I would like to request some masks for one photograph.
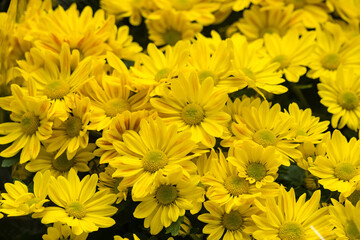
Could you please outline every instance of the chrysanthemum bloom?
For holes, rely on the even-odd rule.
[[[10,119],[14,122],[8,122],[0,124],[0,134],[7,135],[0,137],[0,144],[4,144],[13,143],[0,153],[0,156],[8,158],[14,156],[21,150],[20,163],[24,163],[37,157],[40,151],[41,142],[51,137],[53,122],[48,120],[48,111],[51,103],[46,99],[26,96],[18,85],[11,85],[12,97],[5,97],[0,100],[0,106],[4,109],[11,112]]]
[[[244,143],[241,148],[236,148],[233,150],[233,154],[226,159],[237,168],[239,177],[244,178],[251,184],[255,183],[256,188],[260,188],[264,185],[270,182],[274,182],[277,177],[277,172],[281,164],[279,160],[280,157],[278,152],[273,148],[263,148],[261,145],[255,146],[248,143]]]
[[[68,172],[72,169],[76,171],[83,172],[87,172],[91,169],[88,166],[88,162],[96,156],[93,153],[96,147],[97,146],[91,142],[86,148],[77,150],[75,156],[69,160],[66,155],[66,153],[61,154],[59,157],[55,158],[56,152],[47,152],[44,147],[42,147],[38,156],[36,159],[33,159],[28,162],[26,166],[26,170],[33,172],[39,172],[37,171],[44,172],[50,170],[52,176],[56,177],[60,175],[67,176]]]
[[[105,168],[105,171],[100,173],[99,176],[98,189],[101,190],[110,189],[110,192],[116,194],[117,198],[116,203],[117,204],[124,200],[126,201],[128,192],[128,187],[122,183],[122,178],[111,177],[115,171],[114,167],[109,166]]]
[[[259,40],[251,43],[248,43],[245,37],[238,34],[234,34],[231,39],[233,48],[232,47],[233,55],[233,61],[234,77],[241,79],[246,83],[242,86],[243,89],[246,85],[250,88],[252,88],[264,97],[262,92],[258,89],[264,90],[270,93],[281,94],[287,91],[287,88],[281,85],[279,85],[285,81],[282,77],[281,79],[282,74],[279,72],[277,70],[280,64],[276,62],[271,62],[271,59],[265,57],[261,57],[259,53],[263,45],[263,41]]]
[[[75,156],[78,149],[85,148],[87,147],[89,140],[89,133],[87,132],[91,114],[90,109],[90,102],[89,98],[84,98],[80,99],[78,96],[74,96],[74,107],[71,109],[71,113],[65,121],[59,121],[54,124],[52,136],[46,142],[46,151],[51,152],[57,151],[55,158],[57,158],[66,151],[67,158],[70,160]]]
[[[326,2],[327,6],[331,11],[335,11],[337,15],[338,13],[342,19],[348,22],[357,21],[360,19],[360,2],[356,0],[342,1],[331,0],[327,0]]]
[[[300,35],[298,31],[294,30],[290,30],[281,38],[277,33],[271,34],[265,34],[264,39],[264,43],[268,54],[272,60],[270,61],[280,63],[278,69],[281,73],[285,75],[286,80],[292,82],[298,82],[300,77],[306,73],[306,67],[311,60],[311,54],[315,47],[315,32],[305,32]]]
[[[215,137],[221,137],[226,129],[227,123],[230,119],[229,115],[222,111],[222,110],[229,96],[225,92],[214,89],[214,81],[210,78],[206,78],[201,84],[196,73],[192,71],[190,74],[180,75],[178,79],[173,79],[171,86],[171,91],[166,95],[160,98],[154,98],[150,99],[150,102],[154,108],[158,111],[159,115],[168,124],[174,123],[178,126],[178,131],[189,132],[192,134],[191,139],[192,140],[198,143],[200,142],[207,147],[213,147],[215,144]]]
[[[327,152],[326,156],[318,156],[315,161],[313,166],[308,169],[312,174],[320,179],[319,182],[323,187],[332,191],[347,192],[351,190],[360,180],[360,144],[354,137],[348,142],[345,136],[344,137],[340,131],[335,130],[330,141],[328,141],[326,148]]]
[[[258,208],[254,207],[249,204],[238,205],[231,208],[230,212],[226,212],[223,206],[221,208],[217,203],[210,201],[204,202],[204,206],[209,213],[202,214],[197,218],[206,224],[203,229],[203,233],[210,235],[206,238],[209,240],[215,240],[219,239],[234,240],[251,239],[249,234],[251,234],[255,224],[251,218],[251,215],[257,214],[260,212]]]
[[[301,195],[297,201],[296,201],[294,189],[292,187],[288,193],[283,186],[281,187],[279,195],[277,199],[273,198],[268,198],[266,202],[266,211],[261,215],[253,215],[252,218],[258,229],[252,233],[255,239],[267,240],[278,239],[287,239],[295,240],[308,239],[315,240],[319,239],[318,233],[325,239],[330,235],[333,228],[333,226],[329,221],[330,217],[328,213],[328,207],[319,208],[320,204],[319,203],[321,195],[320,191],[315,191],[309,200],[305,202],[306,194]]]
[[[48,171],[43,174],[39,172],[35,175],[33,181],[34,181],[33,192],[29,192],[28,187],[24,184],[19,181],[15,181],[14,184],[10,183],[5,183],[4,187],[7,193],[2,193],[1,195],[3,199],[0,201],[2,204],[0,211],[6,214],[10,217],[17,216],[22,216],[27,215],[33,213],[40,213],[44,211],[44,207],[43,204],[49,201],[46,198],[48,194],[48,184],[51,175],[49,171]]]
[[[265,148],[274,148],[281,154],[281,158],[279,160],[282,164],[286,166],[290,165],[290,158],[295,159],[302,157],[302,153],[295,148],[299,145],[295,140],[296,133],[295,129],[291,129],[292,119],[283,117],[279,103],[271,106],[269,102],[263,101],[258,108],[253,107],[244,109],[243,120],[245,124],[235,123],[232,124],[232,131],[238,140],[233,143],[241,145],[243,141],[249,141],[255,144],[263,146]]]
[[[176,12],[172,9],[169,9],[161,11],[160,15],[153,19],[148,18],[145,22],[149,33],[149,39],[153,41],[157,46],[168,45],[174,46],[178,41],[183,40],[190,40],[194,38],[195,34],[200,32],[202,30],[202,26],[198,23],[194,23],[186,17],[186,15],[182,12]]]
[[[332,127],[341,129],[346,125],[351,129],[356,130],[360,128],[360,75],[355,74],[354,69],[350,69],[346,70],[341,67],[337,72],[335,78],[327,77],[323,77],[318,85],[318,93],[321,98],[320,102],[329,109],[326,110],[332,114],[331,123]]]
[[[178,168],[182,168],[184,173],[185,177],[189,178],[191,173],[195,173],[197,167],[190,160],[198,155],[190,153],[197,148],[196,142],[190,141],[190,132],[178,133],[176,125],[166,126],[160,118],[154,120],[151,118],[148,120],[142,120],[140,124],[140,129],[139,133],[132,131],[128,131],[123,134],[123,142],[119,142],[118,149],[122,156],[115,158],[109,164],[116,169],[112,177],[124,177],[123,181],[125,185],[132,186],[132,196],[138,198],[146,196],[149,192],[154,180],[159,173],[159,170],[163,170],[161,174],[167,174]]]
[[[84,232],[79,235],[75,235],[72,231],[70,227],[67,225],[63,225],[63,224],[59,222],[55,222],[53,225],[53,226],[47,228],[47,234],[44,234],[42,237],[43,240],[57,240],[61,239],[78,240],[86,240],[88,236],[88,233]]]
[[[313,53],[313,58],[309,66],[310,69],[307,74],[308,77],[312,78],[327,77],[325,78],[335,77],[336,73],[341,65],[344,68],[354,68],[358,72],[360,64],[360,36],[352,36],[351,38],[345,35],[340,25],[328,22],[324,25],[323,29],[319,28],[316,30],[317,38],[317,47]]]
[[[185,181],[182,175],[182,171],[179,168],[163,177],[163,172],[157,175],[150,195],[143,198],[132,198],[136,201],[142,201],[136,208],[133,214],[135,218],[145,218],[144,223],[145,228],[150,228],[150,233],[154,235],[158,234],[162,229],[170,226],[172,222],[177,221],[179,217],[184,216],[186,210],[190,210],[193,215],[202,209],[194,207],[194,203],[204,201],[204,190],[202,187],[198,187],[199,179],[193,178],[191,180]]]
[[[350,239],[348,240],[356,239],[360,239],[360,221],[359,217],[360,213],[360,203],[353,205],[348,201],[345,202],[345,206],[341,204],[337,201],[335,199],[331,199],[334,206],[329,206],[330,217],[332,217],[331,222],[335,227],[333,231],[336,235],[337,239]]]
[[[36,217],[42,217],[41,223],[46,224],[60,222],[71,227],[74,234],[79,235],[84,232],[88,233],[99,230],[97,229],[110,227],[115,224],[115,221],[110,217],[116,213],[117,208],[110,205],[116,201],[116,195],[106,190],[95,192],[98,179],[97,174],[90,175],[86,175],[81,181],[73,168],[69,173],[67,178],[60,176],[56,178],[52,176],[49,185],[49,199],[58,206],[54,206],[46,207],[43,213],[41,213],[33,216]]]
[[[118,157],[120,153],[117,146],[119,142],[123,141],[122,135],[129,130],[132,130],[138,132],[140,128],[140,123],[142,119],[146,119],[150,116],[155,118],[157,114],[152,114],[148,111],[142,110],[144,111],[132,112],[126,111],[119,115],[113,118],[111,123],[108,128],[103,130],[102,136],[96,140],[96,144],[99,148],[94,151],[94,154],[100,158],[100,164],[109,163],[113,158]]]

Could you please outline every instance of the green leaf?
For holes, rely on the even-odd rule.
[[[19,163],[19,158],[6,158],[5,160],[4,158],[1,164],[1,167],[10,167],[17,163],[18,161]]]
[[[180,226],[184,219],[184,216],[180,216],[182,217],[179,217],[177,221],[172,223],[167,229],[166,227],[166,234],[171,233],[172,236],[177,236],[180,230]]]

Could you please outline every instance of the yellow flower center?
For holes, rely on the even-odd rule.
[[[223,216],[222,221],[223,226],[228,230],[233,231],[239,230],[242,227],[243,223],[243,219],[240,213],[236,211],[230,211],[230,213],[229,214],[225,213]]]
[[[130,104],[125,100],[121,98],[117,98],[119,99],[113,99],[106,103],[104,107],[105,113],[107,116],[111,117],[115,117],[117,114],[122,113],[127,110],[130,110]]]
[[[181,32],[178,31],[173,29],[169,29],[163,34],[163,38],[166,44],[168,44],[172,46],[174,46],[178,41],[182,39],[182,35]]]
[[[287,222],[282,225],[279,230],[279,236],[281,240],[299,240],[304,239],[304,232],[302,226],[296,222]]]
[[[225,179],[224,186],[229,192],[230,194],[234,196],[238,196],[245,193],[248,193],[249,189],[249,183],[243,178],[238,177],[240,176],[234,175]]]
[[[70,92],[70,87],[68,83],[64,81],[60,80],[56,80],[58,81],[54,81],[46,85],[43,91],[44,95],[51,99],[61,99],[65,96]]]
[[[308,136],[308,135],[304,130],[300,129],[298,129],[296,137],[297,136]]]
[[[144,156],[143,161],[143,167],[145,171],[151,172],[153,173],[157,171],[167,165],[168,161],[168,159],[165,153],[159,150],[151,150]]]
[[[213,72],[206,70],[203,71],[201,71],[198,73],[199,81],[202,82],[207,78],[210,77],[213,79],[215,86],[218,81],[218,79],[213,73]]]
[[[321,59],[321,63],[322,67],[328,70],[336,70],[340,64],[340,58],[338,54],[330,53],[331,54],[327,54]]]
[[[256,79],[256,75],[251,70],[247,68],[243,68],[242,70],[245,75],[251,79],[254,80]]]
[[[347,227],[346,225],[345,230],[346,236],[347,236],[349,240],[356,240],[360,239],[360,233],[358,227],[353,220],[347,222]]]
[[[70,138],[78,136],[82,127],[82,123],[80,118],[79,117],[71,116],[64,122],[65,125],[65,129],[66,133],[68,136]]]
[[[347,199],[355,206],[360,199],[360,190],[355,190]]]
[[[358,96],[354,93],[350,91],[346,91],[342,93],[338,96],[338,104],[343,108],[347,110],[352,110],[356,108],[359,105]]]
[[[266,176],[266,172],[267,172],[266,168],[263,164],[257,163],[251,163],[247,168],[247,172],[248,176],[258,181],[262,179]]]
[[[62,172],[67,172],[73,167],[75,163],[74,159],[70,160],[69,161],[65,153],[61,155],[56,159],[52,159],[52,165],[55,170]]]
[[[275,57],[275,59],[274,57],[272,61],[275,62],[281,63],[280,64],[279,70],[280,68],[281,70],[289,66],[290,62],[290,60],[287,56],[283,55],[279,55]]]
[[[86,214],[86,210],[84,206],[80,202],[76,201],[68,204],[65,209],[67,213],[71,216],[79,219],[83,218]]]
[[[264,147],[271,146],[275,146],[276,144],[276,137],[273,132],[267,129],[260,129],[262,130],[258,130],[253,136],[253,140],[260,145],[261,145]]]
[[[266,28],[262,29],[260,29],[260,32],[259,34],[262,38],[266,33],[271,34],[278,33],[279,35],[279,31],[276,27],[268,26]]]
[[[32,205],[39,203],[37,202],[40,202],[40,199],[38,198],[33,198],[31,199],[30,199],[26,202],[30,208]]]
[[[177,197],[178,196],[178,192],[175,186],[167,185],[161,185],[161,186],[157,188],[155,196],[158,202],[162,205],[168,205],[173,203]]]
[[[28,135],[31,135],[35,134],[38,129],[38,128],[40,125],[39,117],[37,116],[32,112],[25,112],[27,113],[23,114],[21,121],[21,127],[24,133]]]
[[[351,179],[355,176],[357,175],[356,167],[353,164],[345,162],[338,164],[335,168],[334,175],[341,180],[345,181],[349,181]]]
[[[160,69],[155,76],[155,81],[159,82],[162,78],[163,79],[167,78],[170,72],[171,71],[167,68],[162,68],[164,69]]]
[[[201,106],[195,103],[190,103],[184,107],[182,111],[181,116],[185,123],[189,125],[196,125],[200,123],[201,123],[204,118],[205,117],[204,112]]]

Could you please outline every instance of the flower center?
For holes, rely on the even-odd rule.
[[[155,76],[155,81],[159,82],[161,80],[167,78],[170,72],[171,71],[167,68],[162,68],[164,69],[160,69]]]
[[[346,91],[342,93],[338,96],[338,101],[339,105],[343,107],[344,109],[348,110],[352,110],[356,108],[359,104],[357,95],[350,91]]]
[[[83,218],[86,214],[86,210],[83,205],[79,202],[75,201],[68,204],[65,209],[67,213],[71,216],[79,219]]]
[[[66,133],[68,136],[70,138],[78,136],[82,127],[81,119],[79,117],[71,116],[64,122],[65,125]]]
[[[162,205],[168,205],[173,203],[177,197],[178,196],[178,192],[175,186],[167,185],[161,185],[161,186],[157,188],[155,196],[158,202]]]
[[[168,159],[166,155],[166,154],[159,150],[151,150],[144,156],[143,161],[143,167],[145,171],[151,172],[153,173],[157,171],[167,165]]]
[[[269,26],[265,28],[260,30],[260,34],[259,34],[262,38],[266,33],[271,34],[278,33],[279,35],[279,30],[275,27]]]
[[[229,214],[225,213],[223,216],[222,221],[223,226],[228,230],[233,231],[239,230],[241,227],[243,223],[243,219],[240,213],[236,211],[230,211],[230,213]]]
[[[204,112],[201,106],[195,103],[190,103],[184,107],[182,111],[181,116],[185,123],[186,123],[189,125],[196,125],[200,123],[204,118]]]
[[[360,239],[360,234],[359,230],[357,226],[353,220],[347,222],[347,225],[345,229],[346,236],[347,236],[349,240],[355,240]]]
[[[31,199],[30,199],[26,202],[30,208],[32,205],[39,203],[37,202],[40,202],[40,199],[38,198],[33,198]]]
[[[279,236],[281,240],[299,240],[304,238],[304,233],[303,229],[301,225],[295,222],[287,222],[282,225],[279,230]]]
[[[215,86],[216,84],[218,80],[218,79],[211,71],[205,70],[203,71],[202,71],[198,73],[199,81],[202,82],[207,78],[210,77],[213,79]]]
[[[166,44],[168,44],[172,46],[174,46],[178,41],[182,39],[182,35],[181,32],[177,31],[173,29],[170,29],[163,34],[163,38]]]
[[[256,78],[255,74],[251,70],[247,68],[243,68],[242,70],[244,74],[248,77],[253,80],[257,79]]]
[[[107,116],[111,117],[115,117],[117,114],[122,113],[127,110],[130,110],[130,104],[125,100],[121,98],[117,98],[119,99],[113,99],[106,103],[104,107],[105,113]]]
[[[360,190],[355,190],[347,199],[355,206],[360,199]]]
[[[247,168],[247,172],[248,176],[258,181],[262,179],[266,176],[266,172],[267,172],[266,168],[263,164],[257,163],[251,163]]]
[[[267,129],[260,129],[262,130],[258,130],[253,136],[253,140],[260,145],[261,145],[264,147],[271,146],[275,146],[276,144],[276,137],[273,132]]]
[[[64,81],[60,80],[56,80],[58,81],[54,81],[46,85],[43,91],[44,95],[51,99],[61,99],[65,96],[70,92],[70,87],[68,83]]]
[[[328,70],[336,70],[340,64],[340,58],[337,54],[329,53],[331,54],[326,54],[321,60],[322,67]]]
[[[36,115],[32,112],[27,112],[23,114],[21,121],[21,127],[24,133],[28,135],[31,135],[35,134],[38,129],[39,125],[40,127],[40,122],[38,116],[34,116]]]
[[[281,70],[289,66],[290,62],[290,60],[287,56],[283,55],[279,55],[275,57],[275,59],[274,57],[272,61],[275,62],[281,63],[280,64],[280,65],[279,69]]]
[[[225,179],[224,186],[229,192],[231,195],[238,196],[245,193],[248,193],[249,189],[249,183],[243,178],[238,177],[240,176],[234,175]]]
[[[298,129],[296,136],[308,136],[308,135],[304,130],[300,129]]]
[[[68,160],[68,159],[65,153],[61,155],[56,159],[52,159],[52,165],[54,169],[59,171],[62,172],[67,172],[73,167],[75,163],[74,159],[70,160]]]
[[[354,165],[350,163],[345,162],[338,164],[335,168],[334,175],[341,180],[345,181],[349,181],[351,179],[355,176],[357,175],[357,173],[356,169]]]

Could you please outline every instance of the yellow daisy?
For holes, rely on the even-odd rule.
[[[214,88],[214,81],[210,78],[206,78],[201,84],[195,72],[191,72],[190,74],[180,75],[178,79],[174,79],[171,84],[171,91],[166,95],[160,98],[153,98],[149,101],[158,112],[160,117],[162,117],[167,124],[174,123],[178,126],[178,131],[189,132],[192,134],[191,139],[196,142],[200,142],[207,147],[213,147],[215,144],[215,137],[221,137],[226,129],[227,123],[230,119],[230,116],[224,112],[222,110],[228,98],[226,92],[220,91],[216,91]]]
[[[144,223],[145,228],[150,228],[150,233],[154,235],[158,234],[162,229],[170,226],[172,222],[177,221],[179,217],[184,216],[186,210],[191,210],[192,215],[196,213],[201,209],[194,209],[194,202],[203,201],[204,189],[197,186],[199,181],[194,178],[190,181],[184,181],[181,170],[177,169],[177,170],[163,176],[163,174],[158,174],[155,180],[151,194],[143,198],[134,198],[135,201],[142,201],[136,208],[133,214],[135,218],[145,218]]]
[[[307,239],[311,239],[315,240],[319,239],[319,233],[325,240],[330,235],[333,227],[329,222],[330,216],[329,217],[327,207],[319,208],[320,204],[319,203],[321,195],[319,190],[314,192],[314,193],[308,201],[306,201],[306,194],[301,195],[297,201],[296,201],[294,189],[292,187],[288,193],[283,186],[277,199],[273,198],[266,199],[266,211],[261,215],[252,215],[252,218],[258,229],[252,233],[255,239],[269,240],[272,239],[290,239],[294,240]]]
[[[25,168],[31,172],[39,172],[37,171],[44,172],[50,170],[52,176],[56,177],[61,175],[66,176],[71,169],[81,172],[87,172],[91,169],[88,166],[88,162],[96,156],[93,153],[97,145],[90,143],[86,148],[77,150],[75,155],[70,161],[67,157],[65,153],[61,154],[59,157],[55,158],[56,152],[47,152],[42,146],[38,157],[28,162]]]
[[[202,214],[197,218],[206,224],[203,229],[203,233],[210,235],[206,238],[209,240],[225,239],[228,240],[245,239],[249,239],[255,224],[251,218],[252,215],[259,214],[260,210],[249,204],[245,204],[232,207],[230,211],[226,212],[223,206],[221,207],[216,202],[208,201],[203,204],[205,208],[209,213]]]
[[[354,22],[359,21],[360,17],[360,5],[359,1],[355,0],[343,1],[330,0],[326,1],[327,6],[331,11],[335,11],[341,18],[348,22]]]
[[[116,199],[116,195],[105,190],[95,192],[98,179],[97,174],[87,175],[81,180],[81,182],[74,169],[70,169],[67,179],[61,175],[57,178],[51,177],[49,185],[49,199],[58,206],[54,206],[46,207],[43,213],[35,215],[35,217],[42,217],[41,222],[45,224],[60,222],[71,227],[72,231],[75,235],[81,235],[83,232],[88,233],[96,231],[100,228],[105,228],[110,227],[116,223],[111,217],[113,215],[117,212],[117,208],[112,206]]]
[[[318,85],[318,93],[321,98],[320,102],[328,108],[328,112],[332,113],[331,123],[332,127],[341,129],[346,125],[351,129],[357,131],[360,127],[360,81],[360,76],[355,73],[353,69],[346,70],[341,68],[337,72],[335,78],[331,78],[323,77],[321,81]]]
[[[86,240],[88,236],[88,233],[84,232],[79,235],[75,235],[72,231],[70,227],[59,222],[55,222],[53,225],[53,226],[47,228],[47,234],[44,234],[42,237],[43,240],[58,240],[62,239],[77,240]]]
[[[309,170],[313,175],[319,178],[319,182],[323,187],[332,191],[347,192],[351,190],[360,180],[360,157],[358,153],[360,149],[359,143],[354,137],[348,142],[345,136],[344,137],[340,131],[335,130],[331,139],[327,143],[326,149],[327,153],[326,156],[319,156],[315,159],[314,166],[310,167]]]
[[[52,133],[52,127],[53,123],[48,120],[48,111],[50,106],[50,102],[47,99],[25,96],[21,89],[18,85],[13,84],[11,87],[13,97],[3,98],[0,101],[0,106],[4,109],[11,112],[10,118],[13,122],[0,123],[0,134],[5,135],[5,136],[0,137],[0,143],[3,144],[13,143],[1,152],[0,156],[7,158],[14,156],[21,150],[20,161],[21,164],[37,157],[40,151],[41,142],[51,137]]]
[[[125,201],[127,200],[128,188],[127,186],[122,183],[122,178],[118,178],[114,177],[114,179],[112,176],[115,171],[114,167],[109,166],[105,168],[105,171],[100,173],[99,176],[98,188],[101,192],[101,190],[110,189],[110,192],[116,194],[117,197],[116,204],[118,204],[124,200]]]
[[[190,179],[190,173],[195,173],[197,167],[190,160],[198,155],[190,153],[198,147],[192,140],[189,140],[191,134],[187,132],[181,133],[177,133],[177,129],[176,125],[166,126],[162,120],[158,118],[154,120],[150,118],[147,120],[142,120],[140,124],[140,129],[139,133],[132,131],[128,131],[122,135],[123,141],[118,144],[118,149],[121,155],[110,162],[110,166],[117,168],[112,177],[124,177],[123,181],[125,185],[133,186],[132,191],[132,196],[138,198],[146,196],[149,192],[154,180],[161,170],[166,174],[173,171],[178,168],[182,168],[185,176]]]

